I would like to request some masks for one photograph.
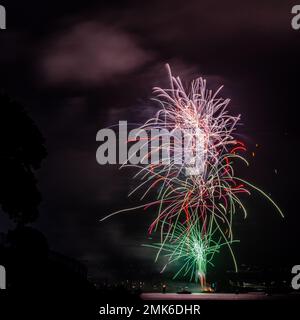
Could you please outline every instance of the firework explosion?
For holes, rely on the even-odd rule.
[[[217,228],[214,228],[214,220],[210,219],[208,230],[203,230],[203,223],[201,227],[200,219],[197,221],[190,227],[188,232],[186,232],[186,226],[180,223],[177,224],[173,236],[171,237],[167,234],[165,243],[162,247],[161,243],[156,243],[149,245],[143,245],[157,249],[158,249],[158,253],[155,260],[157,260],[161,251],[163,250],[167,258],[167,262],[164,267],[163,270],[170,264],[178,261],[181,265],[181,266],[173,278],[175,278],[182,273],[185,277],[189,275],[191,281],[200,279],[201,286],[205,288],[205,277],[208,265],[214,266],[212,261],[215,254],[219,252],[222,246],[229,245],[236,241],[230,241],[222,242],[222,236],[216,241],[214,240]]]
[[[140,208],[157,208],[157,216],[149,227],[149,234],[155,231],[160,231],[160,242],[149,246],[158,249],[156,260],[161,253],[166,256],[168,261],[163,270],[170,264],[176,261],[182,264],[174,278],[180,275],[188,276],[192,279],[200,280],[201,286],[205,286],[205,279],[208,265],[213,266],[213,257],[225,245],[230,251],[237,272],[237,265],[231,245],[235,242],[232,227],[234,214],[240,209],[246,218],[247,213],[240,198],[241,193],[250,195],[251,189],[259,192],[272,203],[283,217],[281,210],[268,195],[253,185],[236,176],[233,167],[236,160],[241,161],[248,165],[247,160],[240,154],[247,150],[244,143],[234,138],[234,134],[241,115],[233,116],[228,113],[228,105],[231,100],[218,97],[222,86],[214,93],[206,88],[206,80],[199,78],[191,82],[189,90],[185,90],[179,77],[174,78],[168,65],[167,66],[171,85],[169,89],[154,88],[155,100],[159,103],[160,107],[154,118],[150,119],[136,130],[150,132],[149,136],[143,143],[148,146],[151,141],[151,147],[141,160],[140,164],[132,164],[124,163],[121,167],[133,166],[139,169],[135,176],[140,182],[130,195],[142,190],[141,201],[154,188],[157,193],[157,198],[152,202],[133,208],[119,211],[107,216],[103,220],[117,213]],[[152,161],[161,155],[161,161]]]

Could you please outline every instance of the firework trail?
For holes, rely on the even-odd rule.
[[[235,242],[239,242],[237,240],[224,242],[220,236],[215,240],[217,233],[217,228],[214,227],[214,219],[210,219],[208,230],[204,230],[199,219],[190,227],[189,232],[186,232],[186,226],[180,223],[177,224],[175,231],[172,237],[168,234],[166,234],[166,240],[163,246],[159,243],[155,243],[150,245],[145,245],[143,246],[158,249],[158,253],[155,260],[157,260],[162,251],[168,262],[164,265],[163,270],[165,270],[168,265],[176,262],[180,262],[180,268],[174,276],[175,280],[181,273],[185,276],[189,276],[191,282],[193,279],[196,281],[200,280],[205,287],[205,277],[208,265],[214,266],[213,261],[214,255],[220,252],[221,247],[230,245]]]
[[[129,164],[130,159],[120,167],[134,166],[139,170],[134,178],[139,178],[140,182],[130,194],[142,192],[141,201],[153,189],[157,190],[157,198],[151,202],[137,207],[116,212],[106,217],[102,220],[118,213],[141,208],[157,208],[157,216],[149,227],[149,234],[155,231],[160,231],[160,242],[151,246],[158,249],[158,257],[162,252],[169,258],[166,266],[175,261],[184,261],[175,277],[182,273],[196,279],[200,278],[200,282],[204,285],[208,265],[212,265],[212,260],[214,256],[223,246],[227,246],[232,256],[236,271],[237,265],[231,245],[235,242],[232,228],[233,216],[240,209],[246,218],[247,212],[240,198],[241,194],[245,193],[249,195],[251,189],[259,192],[271,202],[283,217],[282,212],[269,196],[253,185],[235,175],[234,168],[234,161],[241,161],[248,165],[247,160],[240,154],[247,150],[244,143],[234,138],[234,133],[241,116],[232,116],[228,111],[229,99],[224,99],[219,96],[222,86],[215,92],[207,89],[206,80],[199,78],[191,82],[189,89],[185,89],[180,78],[172,76],[170,68],[167,64],[170,83],[170,89],[154,88],[155,99],[161,107],[154,117],[146,122],[138,128],[136,132],[144,130],[149,133],[148,138],[144,142],[145,146],[151,145],[140,164]],[[160,154],[162,159],[157,161]]]

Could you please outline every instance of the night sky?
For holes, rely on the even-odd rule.
[[[238,217],[234,229],[241,242],[235,249],[239,264],[270,266],[291,266],[300,263],[299,238],[300,221],[298,208],[299,176],[298,151],[299,147],[298,120],[300,97],[300,32],[291,28],[291,11],[294,1],[238,1],[168,0],[107,2],[93,1],[21,1],[0,1],[7,9],[7,30],[0,32],[0,88],[22,103],[45,137],[48,155],[37,175],[43,199],[40,209],[40,216],[34,226],[44,233],[52,249],[82,261],[89,267],[90,275],[94,277],[125,277],[133,272],[158,273],[162,264],[154,264],[152,250],[143,248],[139,244],[147,242],[147,226],[155,215],[154,211],[135,212],[117,216],[104,223],[98,222],[102,217],[116,210],[136,205],[138,198],[128,199],[127,195],[134,186],[131,170],[118,170],[117,166],[100,166],[96,161],[96,132],[124,120],[141,123],[155,113],[156,105],[150,101],[153,86],[168,86],[164,63],[169,62],[174,72],[186,82],[197,76],[206,77],[212,89],[224,84],[222,95],[231,99],[230,113],[242,115],[242,125],[239,129],[239,136],[248,146],[249,168],[241,169],[238,173],[266,191],[280,206],[286,215],[284,220],[259,195],[244,199],[250,217],[245,221]],[[5,231],[13,226],[2,211],[0,217],[0,231]]]

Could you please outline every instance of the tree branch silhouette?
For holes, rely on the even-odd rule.
[[[13,100],[7,95],[0,93],[0,204],[3,211],[7,213],[10,218],[19,225],[23,225],[35,221],[38,216],[38,206],[41,201],[41,195],[38,189],[35,174],[36,170],[39,169],[42,161],[47,155],[44,138],[36,125],[21,105]]]

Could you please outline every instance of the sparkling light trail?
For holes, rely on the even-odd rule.
[[[234,116],[230,114],[228,108],[230,100],[219,96],[222,86],[215,92],[207,89],[206,80],[199,78],[191,82],[189,89],[185,89],[179,77],[173,77],[169,66],[167,65],[170,82],[170,89],[154,88],[155,100],[159,103],[160,108],[156,115],[139,127],[137,131],[144,130],[149,133],[144,142],[145,146],[151,144],[150,150],[142,160],[149,160],[149,164],[134,164],[124,163],[122,167],[132,166],[139,169],[134,178],[139,178],[140,182],[130,194],[142,193],[141,200],[152,190],[157,190],[157,198],[153,201],[131,209],[156,209],[157,215],[149,227],[149,234],[155,231],[160,231],[160,242],[149,246],[158,249],[157,259],[162,252],[168,257],[168,262],[163,269],[172,263],[181,261],[182,264],[174,277],[182,274],[196,280],[200,278],[201,285],[204,286],[208,266],[213,266],[213,257],[224,245],[228,248],[232,256],[234,265],[237,271],[237,265],[231,245],[235,242],[232,228],[234,215],[239,209],[247,218],[247,212],[240,198],[241,193],[250,195],[250,190],[259,191],[275,208],[283,217],[281,210],[269,196],[258,188],[235,175],[234,166],[236,161],[241,161],[247,165],[247,161],[241,154],[247,150],[245,144],[234,137],[240,115]],[[103,220],[118,213],[128,211],[124,209],[107,216]],[[158,155],[162,155],[161,161],[153,161]]]

